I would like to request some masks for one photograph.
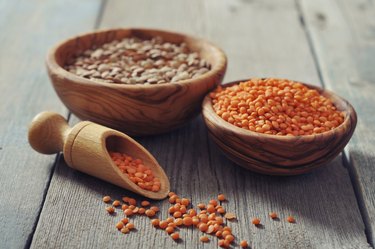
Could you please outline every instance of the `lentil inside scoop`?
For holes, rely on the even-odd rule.
[[[266,134],[279,135],[289,135],[293,136],[317,134],[333,129],[343,123],[344,119],[344,113],[338,110],[334,105],[331,100],[323,96],[316,89],[311,89],[300,83],[284,79],[270,79],[253,79],[225,88],[219,87],[210,94],[215,112],[226,121],[234,125],[248,130]]]
[[[164,41],[159,36],[149,40],[144,40],[134,37],[113,41],[87,50],[73,58],[65,65],[65,69],[72,73],[85,78],[99,82],[130,84],[154,84],[171,83],[198,77],[210,70],[210,66],[205,60],[200,58],[197,52],[190,51],[185,43],[176,44]]]

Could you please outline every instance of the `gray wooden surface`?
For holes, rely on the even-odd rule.
[[[49,182],[56,156],[46,156],[35,153],[27,143],[27,126],[31,119],[41,110],[49,109],[67,115],[67,110],[59,100],[49,84],[45,71],[44,60],[47,48],[62,39],[74,33],[82,32],[93,27],[98,9],[99,3],[89,1],[77,3],[73,1],[0,1],[0,133],[0,248],[19,248],[28,247],[31,241]],[[74,3],[77,9],[65,8]],[[63,25],[70,28],[62,28]]]
[[[363,0],[331,1],[320,0],[316,1],[303,0],[302,7],[307,25],[308,31],[314,47],[314,52],[317,56],[320,70],[326,87],[333,90],[342,96],[350,100],[357,111],[358,117],[358,123],[356,131],[346,151],[348,167],[351,173],[353,182],[360,204],[361,211],[366,227],[366,233],[369,241],[374,245],[375,237],[375,173],[374,169],[375,161],[375,137],[372,130],[374,126],[375,90],[375,2]]]
[[[206,129],[200,117],[178,130],[167,134],[137,139],[156,156],[170,178],[172,189],[182,196],[190,197],[193,203],[208,201],[219,193],[225,193],[231,200],[224,205],[239,216],[238,222],[230,223],[239,240],[247,238],[252,248],[368,248],[373,240],[374,214],[374,176],[372,169],[373,137],[369,136],[373,103],[371,93],[374,74],[370,67],[374,64],[372,22],[373,1],[349,0],[344,4],[338,0],[305,1],[301,0],[230,0],[224,1],[210,0],[108,1],[87,1],[76,2],[50,1],[28,1],[21,9],[19,3],[0,1],[0,28],[13,35],[0,37],[8,45],[0,48],[0,94],[1,100],[0,149],[0,201],[0,248],[20,248],[30,246],[34,248],[115,248],[119,247],[140,248],[217,248],[216,238],[206,245],[199,242],[200,233],[195,229],[181,229],[182,242],[176,244],[164,232],[151,227],[146,216],[133,219],[138,231],[125,236],[121,234],[113,227],[121,215],[112,218],[105,213],[101,197],[107,194],[119,198],[130,193],[119,188],[68,168],[61,157],[51,173],[55,156],[39,156],[28,147],[26,139],[26,124],[36,112],[47,109],[64,113],[64,109],[53,92],[45,73],[43,59],[46,49],[58,40],[95,27],[102,28],[130,26],[162,28],[191,34],[209,39],[224,49],[228,56],[229,66],[225,81],[253,77],[269,76],[290,78],[326,86],[348,98],[358,110],[359,125],[348,151],[350,161],[346,163],[341,155],[324,168],[307,175],[292,177],[271,177],[248,172],[228,161],[208,138]],[[269,211],[277,211],[283,220],[273,222],[266,217]],[[161,209],[160,217],[165,218],[169,202],[155,202]],[[260,217],[264,226],[257,229],[249,223],[254,216]],[[285,223],[284,218],[289,215],[296,216],[297,224]],[[22,74],[15,72],[15,66],[25,70]],[[71,124],[79,121],[73,116]]]

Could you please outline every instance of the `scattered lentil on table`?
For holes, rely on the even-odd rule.
[[[168,193],[170,205],[167,213],[172,216],[165,219],[154,218],[150,220],[151,225],[156,228],[163,229],[172,239],[177,241],[180,240],[180,236],[179,232],[184,227],[195,227],[205,234],[198,239],[203,243],[211,241],[210,240],[207,235],[215,236],[219,239],[217,244],[221,247],[228,248],[235,245],[236,238],[232,232],[232,229],[224,223],[223,214],[218,211],[224,208],[218,203],[224,199],[219,197],[224,195],[218,195],[219,198],[210,200],[207,205],[203,203],[199,203],[197,206],[199,210],[194,209],[189,199],[185,198],[181,198],[173,192]],[[126,197],[122,197],[123,203],[119,204],[125,215],[128,216],[128,211],[131,216],[136,214],[140,215],[144,214],[150,218],[156,215],[159,210],[158,206],[152,206],[144,212],[139,212],[139,210],[145,206],[149,206],[152,204],[148,201],[144,200],[140,202],[140,206],[137,206],[137,199]],[[121,233],[126,234],[135,229],[134,223],[130,222],[130,217],[125,217],[118,221],[115,226]],[[248,243],[246,240],[242,240],[238,245],[243,248],[248,248]],[[254,218],[251,222],[255,225],[260,225],[260,218]],[[110,206],[105,209],[112,214],[115,210],[114,206]],[[285,220],[291,223],[295,222],[294,217],[290,216]],[[276,214],[275,212],[268,213],[272,219]],[[102,199],[110,200],[111,196],[106,196]],[[175,218],[175,213],[178,213],[179,218]],[[232,212],[229,216],[235,216]],[[214,210],[208,211],[212,208],[213,206]],[[125,211],[123,207],[126,207]]]
[[[155,84],[172,83],[184,80],[196,78],[206,73],[210,70],[210,65],[195,52],[190,50],[186,43],[175,44],[168,42],[164,42],[161,37],[155,37],[151,39],[142,39],[134,37],[113,41],[91,49],[84,51],[73,58],[65,65],[65,69],[74,74],[98,82],[128,84]]]
[[[268,78],[266,79],[253,79],[236,84],[232,86],[224,87],[220,86],[210,93],[214,111],[224,120],[234,125],[244,129],[261,133],[275,135],[288,135],[292,136],[316,134],[331,130],[344,122],[344,113],[337,109],[331,100],[320,94],[317,90],[309,88],[298,82],[282,79],[276,79]]]

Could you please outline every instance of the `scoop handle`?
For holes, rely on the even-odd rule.
[[[57,113],[51,112],[46,111],[38,114],[34,118],[31,123],[29,127],[28,134],[28,139],[30,144],[32,148],[38,152],[45,154],[53,154],[62,151],[68,134],[70,130],[70,128],[65,118]]]

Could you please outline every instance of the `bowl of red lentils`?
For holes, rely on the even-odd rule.
[[[50,50],[47,56],[46,64],[51,81],[58,96],[71,112],[83,120],[89,120],[124,132],[130,135],[147,135],[167,132],[183,125],[200,113],[201,103],[205,95],[221,82],[225,74],[227,62],[226,56],[222,50],[208,41],[182,34],[165,31],[148,29],[131,29],[114,29],[94,32],[85,34],[65,40]]]
[[[293,175],[306,173],[324,165],[335,158],[343,149],[350,139],[356,127],[357,119],[356,112],[349,102],[330,91],[312,85],[285,79],[264,78],[237,81],[219,86],[205,97],[202,105],[204,120],[208,128],[210,136],[228,158],[244,168],[260,173],[274,175]]]

